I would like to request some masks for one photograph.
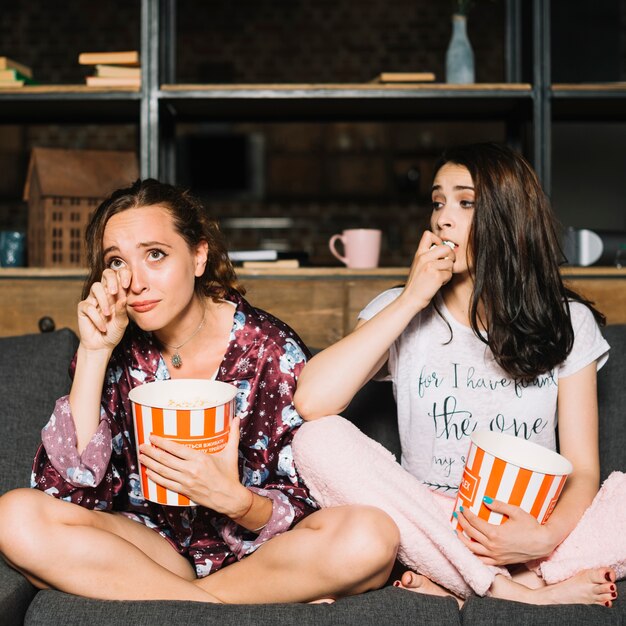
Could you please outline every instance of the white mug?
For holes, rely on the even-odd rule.
[[[332,254],[349,268],[360,269],[374,268],[378,266],[380,252],[382,231],[377,229],[350,229],[342,231],[342,234],[336,234],[331,237],[329,241],[329,248]],[[339,254],[335,246],[337,241],[341,241],[344,248],[344,255]]]

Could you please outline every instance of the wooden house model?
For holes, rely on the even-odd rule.
[[[85,231],[88,221],[100,202],[116,189],[131,185],[139,176],[136,153],[127,151],[71,150],[36,147],[32,149],[23,196],[28,203],[28,227],[27,242],[29,267],[85,267]]]

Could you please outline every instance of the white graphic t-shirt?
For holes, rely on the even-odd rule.
[[[441,297],[437,296],[437,306],[450,328],[431,304],[416,316],[390,348],[388,380],[392,381],[397,405],[403,467],[431,488],[444,495],[455,496],[461,479],[472,432],[476,430],[491,430],[521,437],[551,449],[556,450],[556,417],[558,379],[575,373],[596,359],[599,369],[607,360],[609,347],[589,309],[580,303],[569,303],[575,339],[571,353],[560,366],[530,382],[512,378],[494,360],[488,347],[475,336],[472,329],[457,322],[446,308]],[[403,289],[397,288],[381,293],[361,311],[359,318],[369,319],[399,296]],[[581,422],[587,418],[580,414]]]

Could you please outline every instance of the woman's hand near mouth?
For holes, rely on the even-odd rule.
[[[416,312],[426,307],[440,288],[452,278],[452,268],[456,258],[454,250],[450,245],[433,233],[427,230],[423,235],[418,246],[402,296],[408,297],[418,307]]]

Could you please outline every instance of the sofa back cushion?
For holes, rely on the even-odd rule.
[[[77,336],[69,328],[45,334],[0,338],[0,494],[12,488],[29,486],[32,462],[36,450],[41,440],[40,431],[51,415],[56,399],[68,393],[71,381],[68,373],[69,365],[78,344]]]
[[[608,326],[603,329],[603,333],[611,348],[608,361],[598,374],[599,434],[601,470],[602,481],[613,471],[618,470],[626,472],[626,324]]]

